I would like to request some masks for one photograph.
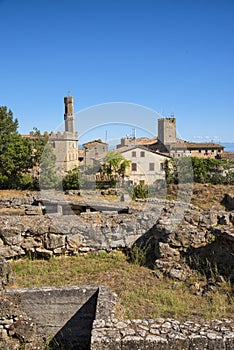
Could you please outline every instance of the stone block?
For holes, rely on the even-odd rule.
[[[65,245],[65,236],[63,235],[58,234],[48,233],[45,240],[45,248],[48,249],[55,249],[60,247],[64,247]]]
[[[84,238],[80,233],[76,233],[74,234],[70,234],[66,236],[66,240],[68,248],[69,249],[75,250],[76,251],[80,246],[81,248]]]

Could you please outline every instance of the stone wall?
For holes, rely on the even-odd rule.
[[[215,209],[205,212],[191,207],[185,208],[181,205],[173,203],[166,203],[162,202],[153,203],[139,203],[140,210],[133,209],[127,214],[119,214],[115,211],[95,212],[82,212],[78,215],[64,215],[54,214],[25,216],[0,216],[0,256],[8,259],[27,255],[35,257],[49,258],[54,255],[72,255],[94,251],[118,249],[126,251],[135,246],[145,249],[146,255],[146,265],[151,266],[156,266],[155,275],[159,277],[165,274],[176,279],[185,280],[195,267],[192,261],[199,259],[212,261],[213,265],[218,267],[221,274],[228,273],[228,277],[234,281],[234,262],[232,258],[234,249],[233,232],[234,214],[233,210],[228,212]]]
[[[120,320],[115,318],[114,307],[117,298],[103,287],[80,286],[79,287],[42,288],[5,291],[6,295],[0,299],[0,349],[5,350],[19,350],[23,348],[30,350],[60,349],[99,350],[153,350],[157,349],[166,350],[232,350],[234,346],[234,320],[227,319],[199,322],[191,321],[181,322],[171,319],[160,318],[153,320]]]
[[[172,319],[159,318],[154,320],[121,320],[116,318],[115,309],[117,296],[104,287],[100,286],[76,286],[72,287],[48,287],[28,289],[4,289],[0,298],[0,350],[18,350],[23,349],[31,350],[66,349],[72,350],[153,350],[158,349],[167,350],[234,350],[234,319],[213,320],[200,322],[189,320],[182,322]],[[10,268],[1,268],[1,279],[7,282]],[[0,266],[8,263],[2,260]]]
[[[151,213],[147,214],[141,214],[139,217],[135,214],[119,214],[111,212],[101,213],[93,213],[83,213],[79,216],[73,215],[54,215],[34,216],[30,217],[24,216],[0,216],[0,256],[7,258],[19,257],[26,254],[41,257],[49,257],[53,255],[83,253],[92,250],[105,250],[109,251],[116,248],[124,248],[129,247],[142,235],[151,228],[155,221]]]
[[[86,350],[90,349],[91,339],[91,334],[94,320],[114,320],[115,305],[118,297],[103,286],[50,287],[34,288],[30,289],[26,288],[18,289],[11,288],[6,289],[12,282],[12,271],[9,264],[6,260],[0,259],[0,349],[3,350],[24,350],[67,349],[75,349]]]
[[[20,257],[26,254],[49,258],[54,255],[83,253],[94,250],[130,249],[135,246],[146,250],[146,264],[157,266],[154,272],[156,277],[167,275],[174,279],[185,280],[190,276],[194,268],[190,258],[210,259],[218,267],[219,272],[234,281],[234,263],[233,259],[234,247],[234,211],[227,212],[214,209],[204,212],[189,206],[185,208],[175,203],[158,202],[156,203],[139,204],[139,210],[133,210],[128,214],[119,214],[115,212],[88,212],[77,215],[60,215],[56,214],[46,215],[0,216],[0,348],[3,350],[24,348],[29,350],[50,348],[55,349],[67,348],[93,350],[139,350],[143,349],[180,350],[234,350],[234,321],[228,319],[199,322],[189,321],[181,323],[171,319],[141,320],[122,320],[116,319],[114,307],[117,297],[101,286],[89,286],[53,288],[19,289],[3,289],[13,280],[9,264],[4,258]],[[22,202],[14,205],[16,209],[27,205]]]
[[[183,323],[172,319],[166,319],[160,318],[155,320],[124,320],[126,321],[113,320],[112,322],[103,320],[95,320],[93,327],[91,345],[91,350],[154,350],[158,349],[163,350],[234,350],[234,320],[223,319],[223,320],[204,321],[204,323],[200,323],[189,320]]]
[[[27,336],[27,343],[32,343],[37,344],[37,348],[44,349],[46,345],[51,349],[59,349],[63,348],[70,349],[82,349],[86,350],[90,348],[91,336],[91,332],[94,319],[103,319],[107,320],[112,318],[114,306],[116,298],[110,291],[103,287],[97,286],[75,286],[73,287],[49,287],[26,289],[7,289],[4,295],[6,300],[14,300],[15,305],[27,315],[28,319],[31,320],[28,326],[31,331],[31,338]],[[18,331],[17,324],[17,320],[14,318],[15,310],[12,318],[4,323],[10,323],[10,330],[8,327],[8,336],[14,335],[13,330]]]

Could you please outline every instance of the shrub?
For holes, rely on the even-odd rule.
[[[132,186],[134,187],[132,187],[130,192],[131,192],[130,194],[133,200],[137,199],[135,198],[144,199],[148,197],[148,186],[144,184],[140,183],[138,184]]]

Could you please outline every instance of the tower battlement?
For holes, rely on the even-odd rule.
[[[158,121],[158,138],[163,144],[167,144],[174,143],[177,141],[176,132],[176,118],[172,117],[167,117],[169,118],[159,118]]]

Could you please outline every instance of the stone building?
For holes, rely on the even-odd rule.
[[[156,148],[163,152],[170,153],[168,154],[174,158],[185,156],[193,156],[201,158],[211,157],[212,158],[221,158],[221,155],[224,149],[222,145],[211,142],[204,143],[198,143],[185,141],[177,138],[176,127],[176,118],[171,117],[169,118],[162,118],[158,119],[158,140]],[[150,147],[151,149],[155,149],[151,144]]]
[[[83,164],[86,166],[92,166],[101,159],[103,159],[106,155],[108,151],[108,144],[104,142],[100,139],[96,140],[94,140],[83,144]]]
[[[215,158],[221,158],[224,150],[224,146],[211,142],[196,143],[194,142],[185,141],[177,137],[176,128],[176,118],[172,117],[167,118],[162,118],[158,119],[158,137],[146,140],[142,139],[136,139],[135,143],[140,144],[148,148],[157,152],[163,153],[175,158],[186,156],[190,156],[202,158],[208,158],[206,157]]]
[[[145,147],[136,145],[134,146],[127,146],[116,149],[118,153],[119,151],[124,157],[126,159],[131,161],[130,167],[126,171],[125,180],[130,180],[133,184],[137,184],[141,183],[143,184],[150,185],[154,184],[157,180],[165,180],[165,175],[164,166],[165,160],[170,158],[169,156],[153,151]]]
[[[64,114],[65,130],[62,134],[61,132],[55,133],[50,133],[49,140],[54,152],[56,159],[56,165],[59,169],[63,170],[68,171],[72,169],[78,165],[78,132],[75,131],[74,103],[73,97],[69,96],[65,97],[64,96],[65,112]]]

